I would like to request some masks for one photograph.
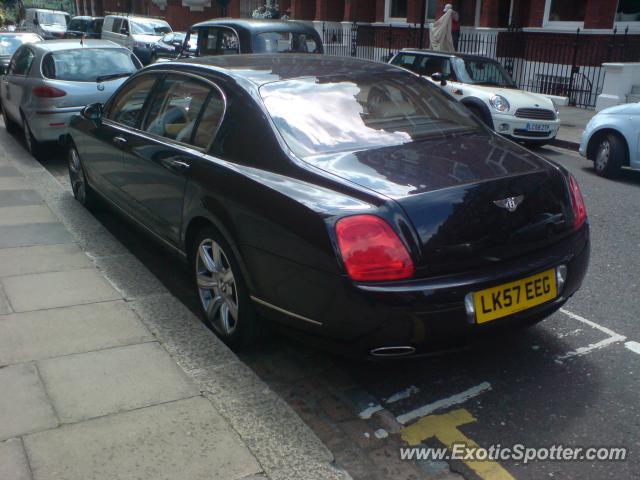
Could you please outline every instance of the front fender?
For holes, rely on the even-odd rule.
[[[479,109],[482,115],[482,119],[485,123],[488,126],[492,129],[494,129],[494,125],[492,115],[490,110],[486,103],[480,99],[476,97],[467,97],[459,101],[466,106],[472,106]]]

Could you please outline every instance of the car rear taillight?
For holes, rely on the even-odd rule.
[[[65,96],[68,94],[63,90],[49,86],[40,86],[32,88],[32,94],[37,97],[44,98],[56,98]]]
[[[571,199],[572,206],[574,217],[574,228],[577,229],[581,227],[586,220],[587,216],[585,204],[578,184],[576,180],[573,175],[569,175],[569,184]]]
[[[338,220],[336,228],[337,241],[345,267],[350,278],[357,281],[380,281],[405,279],[411,277],[414,272],[414,266],[407,250],[397,235],[387,222],[379,217],[371,215],[355,215]]]

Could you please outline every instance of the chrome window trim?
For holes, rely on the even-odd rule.
[[[103,122],[124,131],[144,137],[172,147],[180,148],[193,151],[195,153],[205,153],[210,151],[212,145],[216,138],[223,121],[224,121],[227,111],[227,98],[223,90],[214,82],[208,79],[198,75],[186,72],[179,72],[169,69],[152,69],[135,74],[135,79],[142,75],[153,74],[172,74],[190,77],[204,82],[217,90],[221,97],[223,102],[223,112],[210,141],[206,147],[199,147],[152,134],[143,130],[125,125],[114,121],[108,118],[103,118]]]
[[[281,313],[291,316],[295,318],[322,327],[323,323],[303,316],[287,310],[272,304],[250,294],[250,298],[257,303],[275,310]]]

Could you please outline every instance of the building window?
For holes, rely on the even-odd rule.
[[[616,15],[615,18],[616,22],[640,22],[640,0],[619,0],[616,11]]]
[[[437,9],[438,1],[436,0],[427,0],[427,4],[426,19],[430,20],[434,20],[438,18],[439,17],[441,12],[438,12]]]
[[[548,10],[547,19],[550,22],[584,22],[585,18],[586,4],[586,0],[547,0],[546,6]]]
[[[407,15],[407,0],[390,0],[389,17],[393,18],[406,19]]]

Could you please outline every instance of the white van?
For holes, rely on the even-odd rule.
[[[123,46],[131,50],[140,60],[145,65],[152,63],[157,59],[154,44],[165,35],[172,32],[170,25],[164,20],[156,18],[140,16],[118,15],[105,15],[102,31],[101,38],[106,40],[110,40]]]
[[[39,8],[27,8],[25,11],[25,17],[24,30],[39,35],[45,40],[52,39],[63,38],[70,20],[70,15],[63,11]]]

